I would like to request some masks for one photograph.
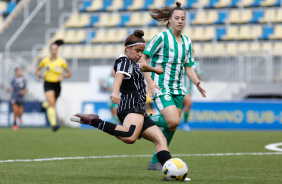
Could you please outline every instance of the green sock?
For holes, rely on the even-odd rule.
[[[171,131],[168,129],[163,129],[163,131],[162,131],[167,140],[167,141],[168,147],[172,139],[175,132],[176,131]],[[159,163],[159,161],[156,155],[156,150],[155,150],[153,155],[152,158],[151,162],[152,164]]]
[[[189,112],[184,112],[184,114],[183,123],[187,123],[189,116]]]
[[[156,114],[158,115],[150,116],[150,120],[151,118],[158,127],[162,127],[168,129],[168,126],[165,120],[165,119],[162,114]]]

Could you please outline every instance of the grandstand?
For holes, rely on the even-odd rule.
[[[21,10],[17,10],[19,15],[13,17],[7,28],[0,30],[0,43],[6,43],[0,46],[0,57],[6,62],[2,64],[1,76],[5,76],[0,80],[1,88],[6,87],[9,76],[7,73],[12,73],[11,65],[25,65],[25,74],[31,82],[38,83],[38,79],[34,77],[33,72],[40,59],[48,55],[48,45],[56,39],[62,39],[67,43],[60,48],[60,55],[67,60],[73,73],[73,77],[69,79],[70,83],[75,81],[89,86],[89,67],[94,66],[111,66],[114,60],[124,49],[123,44],[124,39],[136,29],[143,29],[145,33],[145,38],[147,42],[157,33],[166,29],[164,25],[159,24],[151,18],[149,14],[152,9],[164,6],[163,2],[159,0],[75,0],[71,1],[55,0],[44,0],[41,5],[36,0],[0,1],[0,15],[0,22],[8,18],[13,9],[17,9],[16,3],[26,2]],[[208,87],[208,99],[224,100],[238,98],[244,98],[254,91],[247,86],[252,83],[259,83],[262,87],[255,87],[255,91],[270,94],[281,94],[280,82],[282,78],[282,67],[281,63],[282,55],[282,0],[178,0],[187,11],[187,20],[184,32],[192,41],[195,52],[195,58],[200,62],[204,75],[202,79]],[[28,6],[31,13],[38,5],[42,6],[23,30],[10,46],[7,43],[15,34],[18,27],[23,23],[22,18],[26,12],[24,8]],[[175,4],[175,0],[166,0],[167,5]],[[268,88],[270,92],[265,91],[265,83],[271,84]],[[243,90],[247,91],[244,97],[239,95]]]

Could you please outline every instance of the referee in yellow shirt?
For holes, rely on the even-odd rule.
[[[44,79],[44,89],[47,102],[42,104],[43,108],[47,108],[47,116],[50,123],[54,132],[60,127],[57,124],[55,106],[57,99],[60,95],[61,89],[61,82],[64,78],[68,78],[72,75],[65,60],[57,56],[59,46],[63,44],[63,40],[58,40],[56,41],[50,45],[50,50],[51,56],[46,58],[41,61],[35,72],[35,74],[39,77]],[[40,71],[44,66],[46,72],[42,75]],[[63,68],[66,72],[65,76],[64,74],[63,76]]]

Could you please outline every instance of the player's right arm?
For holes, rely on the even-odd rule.
[[[39,77],[40,78],[41,78],[45,79],[45,75],[41,74],[40,72],[41,68],[45,65],[45,59],[41,61],[39,65],[36,69],[35,71],[35,75]]]

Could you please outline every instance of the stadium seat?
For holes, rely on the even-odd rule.
[[[238,10],[232,10],[230,11],[229,12],[229,19],[228,19],[231,24],[235,23],[239,23],[241,18],[241,14],[242,12]]]
[[[254,5],[254,1],[256,0],[241,0],[240,2],[239,0],[238,6],[241,7],[241,6],[246,7],[250,7],[253,3]]]
[[[0,1],[0,15],[5,12],[7,11],[7,9],[8,5],[6,1]]]
[[[186,29],[186,26],[183,30],[183,34],[192,40],[193,40],[193,29],[191,27],[187,27]]]
[[[102,10],[104,4],[103,0],[92,0],[91,6],[87,7],[86,10],[89,11],[95,11]]]
[[[75,57],[75,53],[76,54],[74,49],[73,46],[67,45],[62,46],[59,50],[59,56],[64,57],[62,58],[69,59]]]
[[[241,40],[252,40],[257,38],[261,36],[262,36],[262,27],[260,26],[252,26],[252,27],[248,25],[244,25],[239,28],[239,30],[238,39]]]
[[[116,42],[115,37],[117,37],[118,33],[117,35],[117,30],[113,29],[111,29],[106,32],[106,37],[104,38],[104,42],[109,43],[111,43]]]
[[[238,4],[243,0],[232,0],[230,5],[227,7],[238,7]]]
[[[282,53],[282,43],[280,42],[275,42],[274,45],[273,50],[273,54],[276,55],[280,55],[281,57]]]
[[[261,2],[260,5],[263,6],[272,6],[276,3],[277,3],[278,0],[265,0]]]
[[[258,23],[260,19],[264,17],[264,11],[262,10],[254,10],[253,13],[252,19],[248,22],[253,23]]]
[[[190,8],[194,7],[194,4],[197,4],[197,0],[188,0],[188,6],[187,4],[188,8]]]
[[[204,36],[203,36],[205,33],[205,28],[201,27],[198,27],[194,28],[193,40],[198,41],[204,41]]]
[[[209,43],[205,43],[202,48],[203,48],[203,52],[202,52],[204,56],[215,56],[216,55],[215,48],[215,44]]]
[[[224,8],[229,6],[227,5],[231,5],[231,0],[219,0],[219,1],[214,3],[214,7],[219,8]]]
[[[148,26],[154,25],[152,26],[157,25],[158,25],[158,22],[152,18],[150,14],[146,13],[143,13],[142,15],[142,19],[139,19],[143,21],[141,21],[143,26],[146,25],[150,25]]]
[[[233,40],[237,39],[237,37],[239,30],[237,26],[229,26],[226,30],[226,34],[224,35],[222,35],[222,39],[225,40]]]
[[[272,33],[269,37],[269,39],[282,39],[282,33],[281,35],[282,31],[282,25],[278,25],[274,27],[273,35]]]
[[[191,21],[191,24],[200,25],[201,24],[205,24],[205,23],[207,16],[206,14],[208,14],[204,11],[197,11],[195,15],[195,19]]]
[[[81,58],[87,59],[92,58],[93,58],[93,54],[95,51],[94,52],[94,47],[91,45],[85,45],[85,46],[80,49],[82,49],[84,50],[81,50]],[[80,50],[78,47],[77,51],[78,51]]]
[[[105,39],[107,35],[106,36],[106,32],[105,29],[100,29],[96,31],[96,35],[92,40],[91,42],[94,43],[100,43],[104,42]]]
[[[153,9],[160,8],[164,6],[165,5],[163,1],[158,0],[154,0],[153,4],[149,5],[149,7],[148,8],[152,10]]]
[[[224,43],[219,43],[215,44],[215,55],[217,56],[221,56],[226,55],[226,48]]]
[[[226,44],[226,49],[227,55],[234,56],[238,54],[238,44],[235,42],[231,42]]]
[[[240,53],[243,54],[247,54],[249,51],[249,43],[247,42],[243,42],[238,44],[238,49],[237,49],[239,53],[240,55]]]
[[[175,0],[173,6],[175,6],[175,3],[176,1],[181,3],[181,7],[185,9],[188,8],[188,1],[191,1],[189,0]]]
[[[110,26],[110,24],[111,14],[107,13],[102,13],[101,15],[100,13],[99,21],[94,24],[93,26],[96,27],[105,27]]]
[[[55,40],[62,39],[64,40],[65,32],[65,30],[58,30],[55,34],[50,41],[50,43],[54,42]]]
[[[79,15],[77,14],[72,14],[69,18],[65,23],[65,27],[77,27],[77,23],[79,19]]]
[[[228,17],[228,12],[226,11],[222,11],[218,12],[218,19],[213,23],[218,24],[224,24],[226,20]]]
[[[273,48],[273,43],[271,42],[263,42],[262,44],[262,48],[261,49],[268,53],[271,52],[272,52]]]
[[[216,38],[216,31],[214,27],[210,27],[210,26],[204,29],[205,32],[203,36],[202,34],[203,38],[202,40],[207,41],[211,41]]]
[[[263,33],[261,37],[259,38],[262,39],[269,39],[269,35],[273,34],[274,30],[275,29],[271,26],[267,26],[263,27]]]
[[[124,42],[126,38],[129,34],[128,35],[128,30],[125,28],[120,28],[117,32],[115,39],[115,42]]]
[[[227,31],[226,28],[216,28],[216,36],[217,40],[222,40],[224,34],[225,36]]]
[[[278,9],[276,14],[274,22],[276,22],[281,23],[282,21],[282,9],[280,9],[282,8]]]
[[[258,42],[252,42],[251,44],[250,42],[250,47],[249,47],[251,51],[260,52],[261,50],[261,44]]]
[[[138,26],[142,25],[142,21],[139,20],[142,20],[142,14],[140,13],[132,13],[130,16],[130,17],[129,21],[125,23],[125,26],[131,27]]]
[[[95,58],[102,58],[104,53],[104,49],[103,46],[99,45],[95,45],[93,48],[93,52],[92,57]]]
[[[238,21],[238,23],[247,23],[251,21],[253,17],[253,12],[250,10],[245,10],[240,12],[240,17]]]
[[[276,10],[274,9],[266,9],[264,12],[264,16],[258,20],[260,21],[258,22],[265,23],[275,22],[276,18]]]
[[[66,27],[86,27],[90,25],[90,15],[86,14],[75,14],[71,15],[69,19],[66,21],[65,26]]]
[[[92,1],[90,0],[86,0],[82,2],[81,1],[81,5],[80,3],[78,10],[79,8],[79,11],[86,11],[87,8],[91,6]]]
[[[209,11],[206,16],[207,16],[205,22],[205,24],[214,24],[219,18],[219,16],[218,11]]]
[[[262,37],[263,35],[263,30],[262,26],[258,25],[254,25],[256,26],[252,26],[251,33],[251,39],[254,39],[252,40],[257,39],[258,39]]]
[[[119,10],[123,9],[124,5],[124,1],[122,0],[112,0],[112,4],[105,9],[108,11],[112,11]]]
[[[144,0],[133,0],[132,4],[126,8],[128,9],[126,10],[132,10],[130,11],[135,10],[140,10],[143,6],[144,8]]]
[[[202,8],[209,7],[210,0],[202,0],[200,1],[196,1],[196,3],[192,4],[192,7],[195,8]]]
[[[69,30],[65,32],[64,37],[64,42],[67,43],[77,43],[75,39],[76,39],[76,31],[74,30]]]
[[[121,21],[121,15],[118,13],[114,13],[110,15],[108,24],[107,25],[111,27],[117,26]]]

